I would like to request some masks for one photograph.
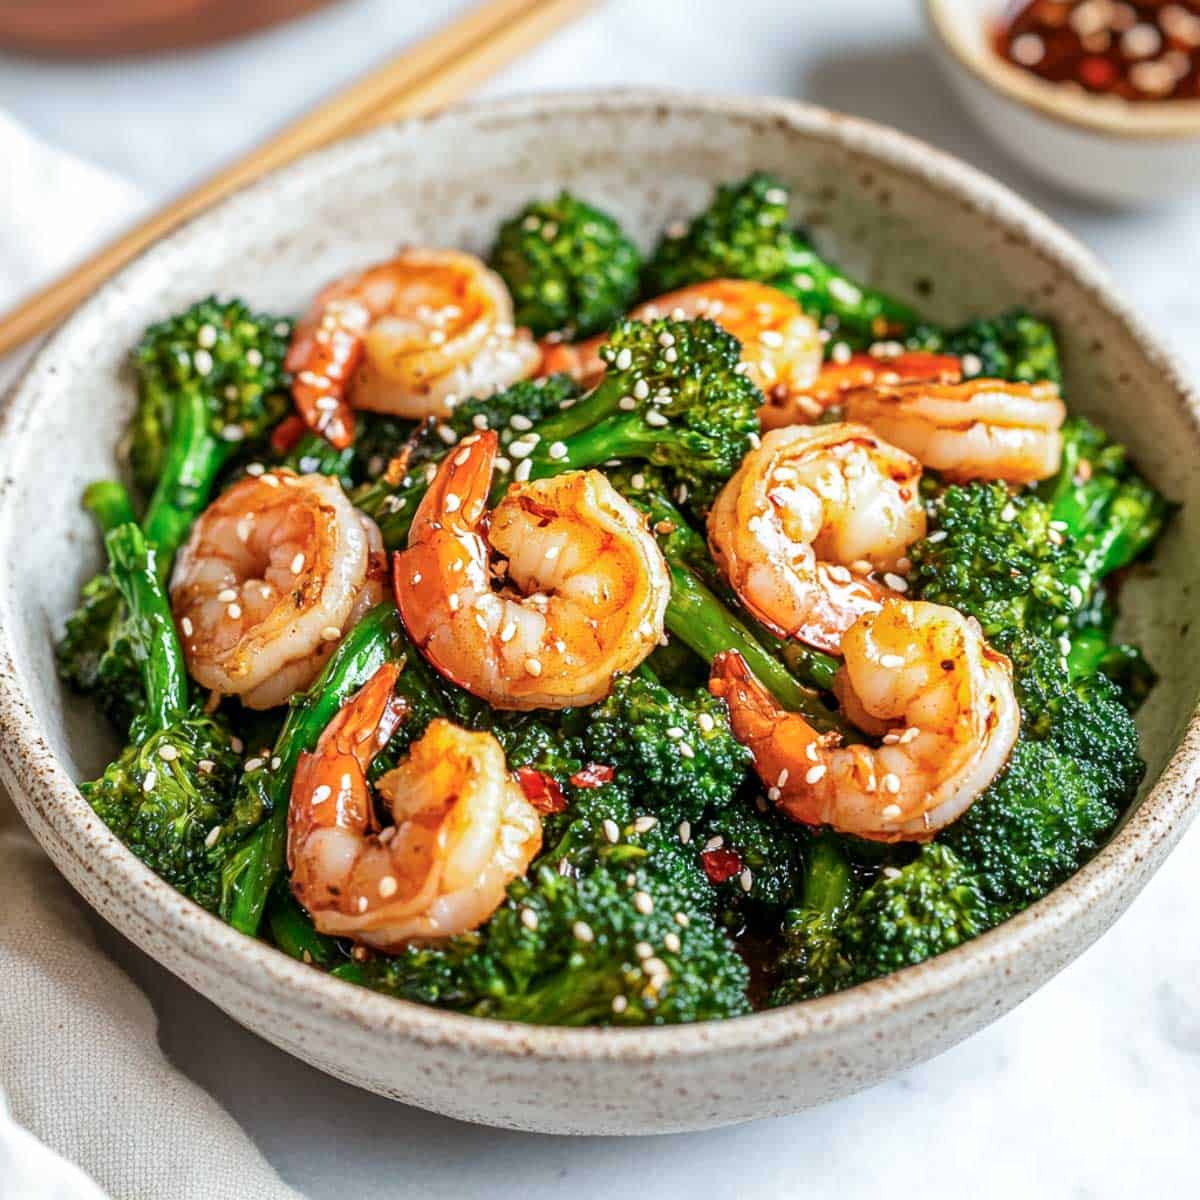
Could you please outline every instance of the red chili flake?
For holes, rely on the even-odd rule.
[[[1106,58],[1095,56],[1089,56],[1080,60],[1077,69],[1078,77],[1081,83],[1094,90],[1101,91],[1109,89],[1115,81],[1117,76],[1117,67]]]
[[[566,809],[566,799],[560,786],[554,778],[531,767],[519,767],[516,772],[517,778],[526,798],[540,814],[547,815],[559,813]]]
[[[286,454],[296,445],[306,432],[306,426],[302,418],[297,414],[292,414],[284,419],[275,427],[270,436],[270,444],[273,450],[281,454]]]
[[[574,786],[582,788],[597,788],[609,783],[614,779],[614,770],[612,766],[605,764],[591,763],[571,776],[570,781]]]
[[[716,885],[723,883],[739,874],[742,869],[742,861],[735,851],[723,848],[719,848],[702,852],[700,856],[703,868],[710,882]]]

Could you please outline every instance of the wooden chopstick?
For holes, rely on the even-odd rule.
[[[226,196],[294,158],[348,134],[403,117],[432,111],[462,97],[474,86],[588,7],[594,0],[488,0],[304,115],[237,161],[133,227],[62,276],[31,295],[0,317],[0,356],[59,322],[109,277],[164,234]]]

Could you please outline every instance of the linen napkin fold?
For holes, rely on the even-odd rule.
[[[5,1200],[103,1200],[102,1186],[116,1200],[296,1200],[227,1112],[168,1062],[157,1044],[157,1019],[145,995],[97,946],[83,905],[39,848],[0,789],[0,1196]],[[89,164],[44,145],[0,111],[0,301],[1,310],[95,245],[145,205],[137,189]],[[24,359],[27,351],[0,363],[0,395]]]

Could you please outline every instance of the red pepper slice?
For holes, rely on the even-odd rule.
[[[554,778],[532,767],[521,767],[516,770],[516,776],[526,798],[540,814],[547,815],[559,813],[566,809],[566,799],[560,786]]]
[[[570,777],[571,785],[582,788],[597,788],[612,782],[615,773],[613,767],[606,764],[591,763]]]
[[[735,851],[723,848],[703,851],[700,856],[702,866],[710,882],[716,885],[723,883],[739,874],[742,868],[742,861]]]

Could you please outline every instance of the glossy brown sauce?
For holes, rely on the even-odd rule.
[[[1011,5],[994,38],[995,49],[1002,58],[1049,81],[1082,87],[1089,92],[1118,96],[1136,102],[1200,98],[1200,0],[1142,0],[1136,3],[1119,0],[1021,0]]]

